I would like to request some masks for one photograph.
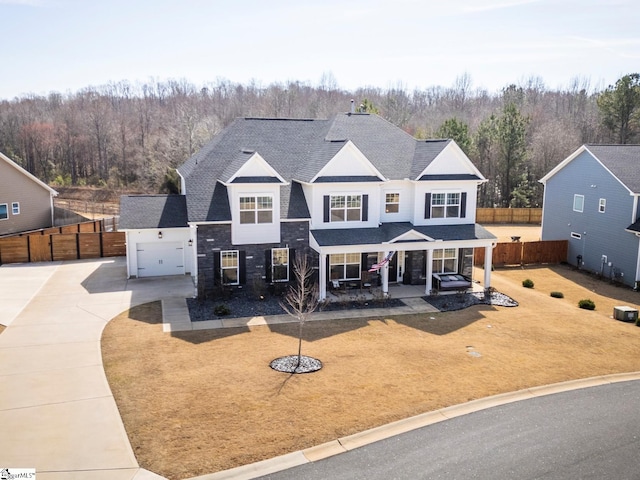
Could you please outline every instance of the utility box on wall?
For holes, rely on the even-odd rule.
[[[613,314],[614,318],[621,321],[630,322],[637,322],[638,318],[638,309],[626,306],[615,306]]]

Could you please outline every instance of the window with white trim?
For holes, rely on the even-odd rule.
[[[600,198],[599,201],[599,205],[598,209],[599,213],[605,213],[606,205],[606,199],[602,198]]]
[[[344,254],[329,254],[330,278],[332,280],[355,280],[360,279],[361,261],[361,253],[348,253]]]
[[[460,193],[431,193],[431,218],[452,218],[460,216],[460,201],[461,197]]]
[[[385,213],[398,213],[399,211],[400,193],[386,193],[385,198]]]
[[[239,285],[239,251],[235,250],[231,251],[220,251],[220,258],[221,276],[223,284],[228,285]]]
[[[289,281],[289,248],[274,248],[271,250],[272,282],[284,282]]]
[[[584,209],[584,195],[575,194],[574,196],[573,205],[573,211],[577,212],[582,213]]]
[[[449,248],[443,249],[434,250],[433,253],[432,267],[434,273],[457,273],[458,257],[458,249],[454,248]]]
[[[240,224],[264,224],[273,222],[273,200],[272,196],[242,196],[239,198],[240,208]]]
[[[331,195],[330,200],[330,222],[361,221],[362,215],[362,195]]]
[[[20,213],[20,206],[19,202],[13,202],[12,205],[12,215],[19,215]]]
[[[4,203],[5,204],[0,204],[0,220],[3,220],[8,219],[8,204]]]

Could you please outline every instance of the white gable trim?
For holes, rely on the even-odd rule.
[[[416,231],[413,229],[400,235],[390,240],[388,243],[394,243],[404,241],[411,241],[415,240],[426,241],[434,241],[434,239],[428,236]]]
[[[29,172],[23,168],[6,156],[0,152],[0,159],[4,160],[8,165],[14,168],[37,184],[49,191],[52,196],[57,196],[58,192],[40,180]]]
[[[332,164],[338,161],[337,158],[343,155],[347,152],[356,159],[367,173],[377,177],[382,181],[388,181],[381,173],[358,148],[350,139],[325,165],[311,180],[310,183],[315,182],[318,178],[326,175],[332,168]]]
[[[586,146],[582,145],[581,147],[577,149],[574,153],[561,162],[548,173],[539,180],[544,186],[548,180],[557,173],[569,163],[578,156],[582,153],[587,150]],[[595,158],[595,157],[590,151],[589,153]]]
[[[468,157],[457,144],[455,141],[451,140],[438,154],[422,171],[415,179],[415,181],[419,180],[424,175],[428,175],[428,171],[434,164],[438,163],[439,159],[448,151],[452,153],[465,164],[469,174],[473,174],[476,175],[481,183],[487,182],[487,180]]]
[[[546,182],[568,164],[584,152],[586,152],[607,172],[622,185],[623,188],[629,192],[632,196],[636,194],[619,178],[605,165],[602,162],[586,145],[582,145],[578,150],[564,160],[553,169],[539,181],[541,183],[546,186]]]
[[[246,176],[256,176],[243,174],[253,167],[264,170],[265,176],[271,176],[275,177],[284,184],[289,184],[283,178],[259,153],[255,152],[228,180],[225,185],[232,183],[235,178]]]

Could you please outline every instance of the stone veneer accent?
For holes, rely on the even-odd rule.
[[[247,284],[254,278],[259,277],[266,280],[265,257],[265,250],[276,248],[287,248],[295,249],[297,255],[307,253],[312,257],[312,261],[317,265],[319,255],[309,247],[309,223],[305,221],[297,221],[295,222],[284,222],[280,223],[281,237],[281,242],[277,243],[233,245],[231,241],[231,224],[210,224],[198,226],[198,281],[204,281],[206,290],[213,288],[214,284],[214,254],[226,250],[237,250],[245,252],[246,258],[246,270],[245,283]]]

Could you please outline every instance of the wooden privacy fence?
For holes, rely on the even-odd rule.
[[[541,224],[542,216],[542,208],[476,208],[476,222],[482,224]]]
[[[493,250],[492,261],[493,266],[518,265],[553,263],[559,263],[567,261],[568,243],[567,239],[557,241],[515,242],[498,243]],[[484,265],[485,256],[485,252],[484,248],[477,248],[474,252],[474,264],[480,266]]]
[[[126,255],[125,236],[124,232],[110,232],[104,231],[102,221],[97,221],[44,229],[13,236],[0,238],[0,263],[17,263],[85,259]]]

